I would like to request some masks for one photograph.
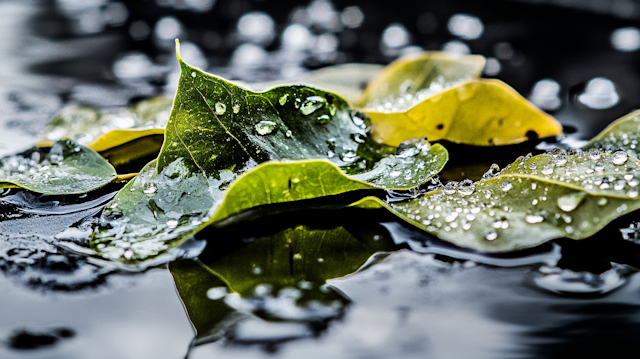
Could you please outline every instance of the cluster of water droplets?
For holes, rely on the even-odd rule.
[[[603,216],[610,212],[626,213],[629,208],[625,200],[638,198],[638,161],[623,151],[607,152],[599,150],[565,152],[557,149],[553,152],[533,157],[529,155],[521,158],[500,172],[496,164],[483,176],[483,180],[475,183],[470,180],[448,182],[441,190],[407,202],[391,203],[392,207],[423,226],[430,232],[449,232],[463,234],[477,225],[485,240],[490,242],[500,238],[502,232],[510,229],[513,222],[528,225],[550,224],[555,227],[555,235],[568,235],[590,232],[593,227],[604,224],[600,218],[575,215],[575,210],[589,197],[603,210]],[[516,241],[515,235],[527,235],[519,229],[510,231],[510,239]],[[522,201],[530,203],[523,206]],[[580,191],[575,188],[585,188]]]
[[[443,76],[439,76],[434,81],[430,83],[429,87],[418,91],[411,91],[411,87],[414,85],[412,80],[407,80],[400,85],[399,91],[399,95],[392,95],[380,100],[376,99],[370,104],[367,107],[376,111],[386,113],[403,112],[408,110],[416,105],[433,96],[461,83],[460,81],[451,82],[447,82]]]
[[[0,179],[4,181],[17,182],[27,181],[31,184],[41,184],[53,181],[63,180],[72,176],[72,174],[62,169],[61,166],[65,158],[65,154],[81,152],[82,148],[72,141],[64,140],[66,141],[54,143],[48,154],[44,154],[37,150],[30,151],[20,154],[10,156],[0,159]]]
[[[623,149],[630,155],[637,158],[640,158],[640,144],[639,146],[640,136],[637,134],[640,133],[640,116],[636,116],[619,126],[623,127],[621,131],[611,131],[602,138],[598,140],[598,146],[607,152]]]

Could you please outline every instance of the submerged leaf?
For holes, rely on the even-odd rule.
[[[0,158],[0,187],[19,187],[40,193],[55,195],[80,194],[88,192],[104,186],[117,178],[116,171],[107,161],[94,151],[71,140],[61,140],[54,143],[48,152],[39,147],[21,154]]]
[[[445,240],[460,246],[488,252],[502,252],[533,247],[554,238],[566,237],[574,239],[582,239],[591,236],[614,219],[639,208],[638,187],[640,172],[640,161],[632,157],[627,157],[623,150],[612,154],[598,152],[571,154],[547,154],[520,159],[493,178],[475,183],[470,182],[451,183],[439,190],[406,202],[388,204],[388,208],[401,218]],[[365,204],[369,207],[375,206],[376,200],[368,199]]]
[[[640,159],[640,150],[639,146],[640,134],[640,109],[627,115],[613,122],[599,134],[586,144],[582,149],[602,148],[608,151],[613,151],[623,149],[628,153]]]
[[[394,250],[398,248],[383,230],[344,227],[318,228],[302,225],[281,231],[273,235],[263,237],[221,256],[218,248],[213,259],[187,260],[168,264],[177,289],[192,324],[197,333],[196,342],[223,334],[218,331],[229,326],[220,324],[238,319],[229,315],[237,311],[252,312],[268,320],[290,320],[299,321],[330,320],[342,314],[348,299],[327,287],[323,287],[327,280],[347,275],[356,271],[376,252]]]
[[[185,240],[207,225],[256,206],[334,195],[360,189],[385,188],[411,188],[426,181],[442,169],[447,159],[446,149],[439,145],[430,146],[426,141],[414,142],[402,148],[397,155],[391,155],[396,149],[373,142],[367,135],[365,119],[362,115],[351,110],[344,99],[328,92],[301,86],[277,87],[262,93],[255,93],[203,72],[180,61],[182,72],[174,106],[167,128],[165,143],[156,164],[151,162],[141,174],[119,193],[102,217],[91,245],[103,256],[124,261],[139,261],[155,256]],[[257,164],[284,160],[308,160],[302,162]]]
[[[552,117],[535,107],[509,86],[498,80],[472,80],[424,98],[418,97],[400,104],[381,105],[363,110],[371,119],[373,136],[376,140],[391,145],[397,145],[403,141],[418,136],[424,136],[431,141],[446,140],[453,142],[481,146],[509,145],[535,139],[556,136],[562,134],[562,126]]]
[[[407,56],[397,60],[388,66],[367,85],[357,103],[360,108],[375,108],[386,103],[411,102],[418,98],[424,99],[463,82],[480,76],[486,62],[483,56],[475,55],[463,56],[442,52],[425,52]]]

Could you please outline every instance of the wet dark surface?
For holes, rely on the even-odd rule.
[[[189,318],[183,305],[187,299],[165,265],[138,274],[60,247],[79,249],[90,222],[118,188],[114,185],[83,197],[50,197],[12,189],[0,193],[0,358],[258,358],[262,357],[295,358],[499,358],[632,357],[640,328],[640,247],[633,241],[638,231],[619,232],[640,218],[634,213],[615,221],[595,237],[581,242],[559,240],[528,251],[494,257],[456,248],[393,220],[389,215],[354,212],[331,217],[318,211],[206,231],[182,253],[185,273],[201,279],[195,256],[209,241],[200,259],[204,264],[223,261],[260,243],[258,239],[301,224],[319,230],[347,227],[364,243],[376,236],[388,242],[389,255],[374,255],[360,271],[342,278],[326,277],[329,289],[341,304],[339,314],[311,320],[310,311],[302,311],[302,319],[284,318],[296,306],[268,308],[282,296],[218,298],[215,291],[198,293],[193,302],[205,305],[205,317]],[[156,94],[172,95],[178,78],[172,39],[181,37],[184,59],[215,74],[251,82],[295,77],[308,70],[345,62],[387,63],[411,51],[448,49],[482,54],[490,60],[484,76],[500,78],[561,121],[569,131],[563,143],[573,145],[594,136],[610,122],[640,106],[640,3],[636,1],[397,1],[393,2],[202,0],[112,1],[36,0],[32,1],[4,0],[0,5],[0,146],[2,156],[27,149],[38,140],[47,121],[64,105],[80,103],[104,108],[129,105]],[[489,152],[465,156],[465,147],[451,149],[457,158],[442,179],[457,179],[468,163],[506,163],[534,148],[532,143],[501,153]],[[209,322],[209,335],[195,332],[191,323]],[[318,292],[298,283],[304,295],[324,297]],[[229,284],[213,276],[210,286],[223,287]],[[240,305],[255,305],[239,311]]]

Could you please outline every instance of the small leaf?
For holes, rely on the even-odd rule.
[[[117,178],[116,171],[107,161],[94,151],[71,140],[61,140],[54,143],[48,153],[41,148],[37,148],[18,155],[10,156],[0,159],[0,187],[19,187],[40,193],[52,195],[82,194],[104,186]]]
[[[219,324],[237,317],[229,315],[239,309],[251,311],[267,320],[293,320],[297,321],[328,320],[342,314],[347,300],[337,292],[323,286],[327,280],[344,276],[356,271],[376,252],[394,250],[398,248],[382,229],[344,227],[340,226],[319,228],[312,226],[302,225],[283,230],[273,235],[262,237],[233,251],[222,253],[217,249],[213,259],[203,259],[199,261],[186,260],[170,263],[169,267],[178,292],[199,340],[221,334],[217,330],[226,327]],[[238,308],[233,308],[234,301],[224,299],[228,293],[237,293],[244,303]],[[281,304],[277,307],[264,304],[272,301]],[[226,238],[226,244],[230,245],[234,238]]]
[[[501,252],[533,247],[554,238],[566,237],[574,239],[582,239],[593,235],[614,219],[639,208],[638,191],[640,161],[632,157],[628,157],[623,150],[612,154],[599,152],[597,157],[594,153],[583,152],[576,154],[545,154],[518,160],[494,178],[474,183],[469,182],[451,183],[441,189],[410,201],[387,205],[399,217],[445,240],[460,246],[488,252]],[[375,200],[368,199],[365,204],[369,207],[375,206]]]
[[[432,94],[438,93],[448,88],[477,77],[481,74],[486,62],[484,57],[476,55],[464,56],[454,55],[443,52],[425,52],[407,56],[397,60],[388,66],[369,83],[356,104],[360,107],[369,109],[388,102],[405,101],[409,98],[423,97],[425,98]]]
[[[498,80],[472,80],[435,94],[431,94],[423,99],[418,97],[416,101],[406,101],[402,106],[390,105],[388,109],[382,104],[375,108],[364,109],[365,113],[370,116],[372,125],[372,135],[376,140],[391,145],[397,145],[407,139],[422,135],[431,141],[446,140],[453,142],[481,146],[490,146],[514,144],[534,139],[556,136],[562,134],[562,126],[552,117],[535,107],[509,86]]]
[[[122,108],[100,111],[88,106],[71,106],[64,109],[52,120],[45,129],[41,145],[47,145],[56,140],[64,138],[70,138],[99,152],[106,151],[144,137],[163,134],[171,109],[172,99],[165,97],[157,97],[143,101],[128,109]]]
[[[91,245],[105,257],[134,263],[155,256],[180,243],[208,225],[257,206],[330,196],[356,190],[381,188],[408,189],[425,182],[443,168],[447,160],[446,150],[440,145],[431,146],[425,141],[415,141],[402,147],[396,156],[394,148],[376,143],[367,136],[365,118],[350,108],[344,99],[332,93],[301,86],[277,87],[262,93],[252,92],[194,68],[181,61],[182,72],[174,107],[167,128],[165,143],[156,164],[151,162],[137,178],[127,185],[103,214]],[[297,160],[302,162],[278,163],[285,160]]]
[[[602,148],[608,151],[614,151],[619,149],[623,149],[636,158],[640,158],[640,146],[639,142],[640,136],[640,109],[627,115],[613,122],[608,126],[604,130],[585,145],[582,149]]]

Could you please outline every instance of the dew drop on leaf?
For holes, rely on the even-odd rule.
[[[512,183],[508,180],[504,180],[501,184],[501,189],[505,192],[507,192],[513,188],[513,187]]]
[[[143,193],[148,194],[152,194],[156,193],[158,189],[156,185],[153,183],[148,182],[143,185]]]
[[[234,114],[235,114],[239,113],[240,109],[240,105],[238,104],[234,104],[236,105],[233,105],[232,109]]]
[[[278,99],[280,105],[284,106],[286,103],[288,99],[289,94],[285,94],[279,98],[279,101]]]
[[[256,130],[259,135],[266,135],[271,134],[276,127],[276,123],[272,121],[268,121],[264,120],[256,124],[255,127]]]
[[[171,229],[176,228],[178,226],[179,222],[177,219],[168,219],[166,223],[167,227]]]
[[[221,115],[225,113],[226,109],[226,105],[222,103],[219,102],[215,104],[215,111],[217,115]]]
[[[625,151],[619,150],[614,153],[611,157],[612,163],[616,165],[621,165],[626,163],[628,159],[628,155]]]
[[[462,196],[467,196],[472,195],[475,190],[475,186],[472,180],[466,179],[459,183],[458,189],[458,193]]]
[[[324,106],[325,100],[325,99],[319,96],[309,96],[305,101],[300,108],[300,110],[304,115],[308,115],[314,112],[318,109]]]
[[[560,209],[565,212],[570,212],[576,209],[581,202],[586,198],[587,192],[576,192],[563,196],[559,197],[557,200],[557,204]]]

